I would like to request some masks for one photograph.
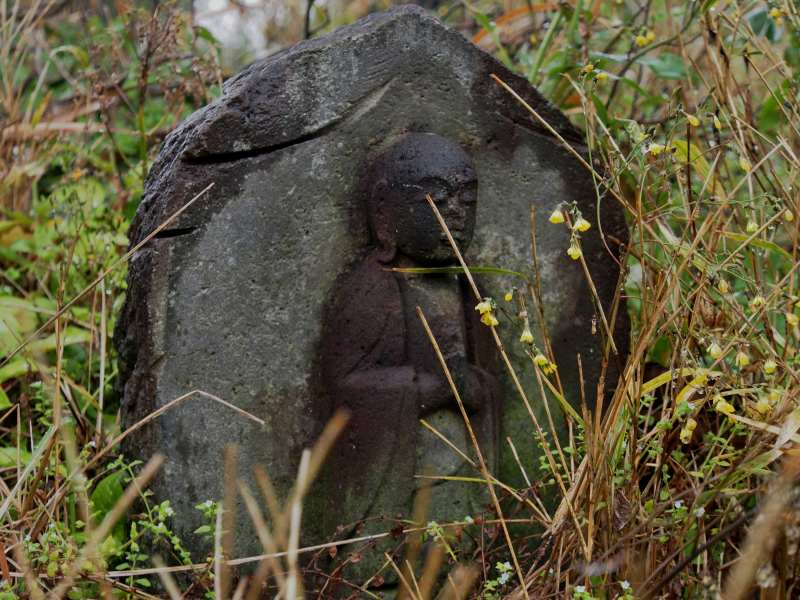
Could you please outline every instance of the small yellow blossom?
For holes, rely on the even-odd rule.
[[[654,31],[652,30],[648,30],[646,34],[646,38],[649,43],[651,43],[656,40],[656,35]]]
[[[713,123],[716,130],[720,131],[722,128],[722,124],[718,117],[719,116],[714,115],[713,119]]]
[[[687,113],[686,116],[687,122],[693,127],[697,127],[700,125],[700,121],[696,116]]]
[[[597,73],[596,77],[595,77],[597,81],[603,81],[607,79],[608,79],[609,75],[606,71],[601,71]]]
[[[682,443],[687,444],[691,441],[692,435],[697,426],[696,420],[690,417],[680,432],[680,438]]]
[[[481,322],[486,325],[491,327],[495,327],[500,324],[495,316],[492,311],[481,314]]]
[[[591,225],[590,222],[582,217],[579,217],[575,222],[572,229],[581,232],[585,232],[590,229]]]
[[[783,24],[783,12],[780,8],[774,7],[769,12],[770,17],[774,20],[775,24],[779,26]]]
[[[555,209],[551,214],[549,218],[549,222],[553,224],[561,224],[565,222],[565,217],[563,213],[560,209]]]
[[[594,66],[592,63],[588,63],[582,67],[581,72],[586,73],[586,74],[590,73],[594,70]]]
[[[582,257],[582,252],[579,246],[573,241],[568,248],[567,253],[573,260],[578,260]]]
[[[530,329],[529,325],[526,323],[524,328],[520,337],[520,342],[527,344],[533,344],[534,339]]]
[[[777,367],[776,363],[773,359],[769,359],[764,362],[763,367],[764,373],[768,375],[772,374],[776,371]]]
[[[718,393],[714,398],[714,408],[718,411],[724,414],[729,415],[734,414],[735,410],[734,406],[728,402]]]
[[[654,157],[659,155],[665,150],[665,146],[661,144],[655,143],[651,143],[648,148],[647,152]]]
[[[735,358],[735,362],[736,366],[740,369],[747,367],[750,363],[750,359],[748,354],[740,350],[737,354]]]
[[[758,223],[754,220],[752,218],[747,221],[746,226],[746,231],[748,234],[752,234],[758,231]]]
[[[707,351],[710,357],[715,360],[720,358],[723,354],[723,350],[719,344],[715,341],[708,347]]]
[[[747,158],[743,156],[739,156],[739,165],[742,170],[746,172],[750,172],[752,168],[751,164]]]
[[[642,47],[646,46],[648,42],[646,36],[640,34],[636,36],[634,41],[637,46]]]
[[[730,292],[730,288],[729,284],[726,279],[722,278],[720,278],[720,279],[717,286],[719,291],[723,294],[727,294]]]
[[[788,325],[795,328],[800,320],[796,314],[791,312],[787,312],[785,315],[786,321]]]
[[[536,365],[541,368],[545,367],[549,364],[549,360],[547,358],[543,353],[539,352],[534,356],[533,360]]]
[[[490,297],[486,297],[480,302],[475,306],[475,310],[479,312],[482,315],[489,313],[494,309],[494,301]]]
[[[763,296],[759,294],[755,296],[750,300],[749,305],[750,309],[754,311],[759,309],[765,305],[766,301]]]
[[[754,408],[760,415],[764,416],[770,413],[772,409],[772,407],[768,401],[764,398],[760,398],[756,403]]]
[[[513,299],[513,290],[509,290],[504,296],[504,300],[507,302],[511,302]]]
[[[788,223],[792,222],[794,219],[794,213],[790,210],[786,209],[783,213],[783,220]]]
[[[83,170],[79,168],[76,169],[70,173],[70,177],[73,181],[77,181],[81,179],[84,175],[84,170]]]
[[[781,399],[782,391],[774,388],[769,390],[768,397],[768,401],[773,405],[777,403]]]

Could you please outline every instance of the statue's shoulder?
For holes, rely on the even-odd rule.
[[[323,358],[328,376],[341,377],[357,369],[404,364],[405,326],[401,293],[395,274],[387,266],[376,259],[374,255],[368,255],[340,277],[336,284],[332,300],[329,304],[324,325]]]

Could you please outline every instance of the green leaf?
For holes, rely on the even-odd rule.
[[[93,491],[90,497],[93,509],[93,518],[97,522],[103,519],[113,508],[124,492],[122,483],[125,475],[124,471],[118,471],[105,477],[98,482]]]
[[[769,16],[767,7],[751,12],[747,18],[755,34],[764,37],[773,44],[780,39],[780,30],[776,27],[773,19]]]
[[[687,73],[683,59],[678,55],[668,52],[662,52],[658,57],[642,57],[637,61],[647,66],[660,78],[670,80],[677,80],[684,79]]]
[[[646,361],[658,364],[663,367],[669,367],[672,353],[672,345],[669,337],[665,336],[660,336],[649,350]]]
[[[0,411],[5,410],[11,408],[12,404],[9,399],[5,391],[0,386]]]
[[[18,456],[19,456],[19,465],[27,465],[31,458],[31,456],[29,452],[23,449],[17,450],[17,448],[12,446],[13,447],[0,447],[0,468],[16,468],[18,461]]]
[[[791,254],[773,242],[761,239],[757,237],[749,241],[748,244],[756,247],[765,250],[778,254],[788,261],[792,261],[793,259]],[[750,236],[748,235],[731,232],[723,232],[724,236],[735,241],[742,243]]]
[[[463,267],[432,267],[406,268],[397,267],[389,269],[390,271],[413,274],[448,274],[446,273],[460,274],[464,272]],[[496,267],[479,267],[469,267],[469,272],[479,274],[506,275],[520,278],[527,282],[530,279],[524,273]]]
[[[92,517],[95,522],[100,522],[105,516],[111,512],[116,504],[124,493],[123,480],[125,476],[125,471],[118,471],[100,480],[95,487],[90,497],[91,505],[93,510]],[[125,539],[125,526],[122,519],[115,524],[110,538],[113,538],[113,542],[108,542],[109,553],[115,552],[117,547],[123,543]]]

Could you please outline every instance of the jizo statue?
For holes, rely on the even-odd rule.
[[[558,432],[568,429],[553,396],[547,406],[537,381],[515,302],[502,301],[511,289],[525,290],[525,280],[541,282],[541,317],[532,329],[538,348],[550,344],[565,399],[595,404],[609,333],[594,324],[617,313],[614,337],[620,356],[610,356],[605,389],[613,389],[628,337],[625,306],[613,304],[628,234],[621,206],[599,196],[594,179],[574,152],[591,161],[583,135],[527,82],[420,7],[404,5],[304,42],[255,63],[227,81],[219,98],[187,119],[167,137],[151,171],[129,235],[134,246],[153,235],[130,259],[127,295],[116,329],[123,428],[148,420],[125,439],[123,450],[127,458],[145,460],[158,451],[167,459],[150,486],[154,500],[171,502],[175,512],[170,525],[198,563],[214,552],[212,543],[194,532],[207,521],[196,505],[224,498],[224,447],[239,447],[236,477],[258,490],[254,468],[265,469],[281,501],[290,497],[304,455],[338,407],[349,410],[350,419],[325,461],[303,506],[298,543],[305,547],[352,535],[357,522],[366,521],[367,533],[387,533],[408,517],[425,484],[431,484],[431,500],[425,518],[442,524],[490,515],[488,492],[476,469],[474,448],[463,417],[416,311],[424,313],[464,402],[466,413],[492,475],[515,490],[538,485],[541,452],[531,420],[545,421],[549,405]],[[475,302],[453,252],[425,198],[431,195],[470,267],[503,267],[476,280],[481,295],[499,300],[497,332],[520,386],[501,365],[490,328],[481,323]],[[545,215],[569,204],[593,223],[580,238],[585,267],[567,256],[572,231],[549,224]],[[239,497],[232,555],[252,559],[264,551],[252,520]],[[384,563],[382,551],[403,541],[388,534],[344,577],[360,584]],[[549,126],[545,128],[495,78],[510,86]],[[336,555],[334,569],[349,560],[351,544]],[[535,226],[537,268],[533,270],[531,223]],[[463,527],[463,539],[479,535],[476,527]],[[172,404],[195,389],[206,393]],[[174,215],[165,230],[153,231]]]
[[[458,388],[482,452],[493,460],[499,433],[499,392],[493,369],[491,332],[478,320],[474,301],[463,277],[451,273],[414,275],[392,271],[393,267],[437,267],[457,265],[455,254],[425,197],[429,193],[461,249],[469,247],[475,226],[478,181],[470,157],[457,145],[436,134],[410,133],[403,136],[369,163],[361,188],[373,242],[365,257],[338,282],[325,324],[321,353],[321,383],[329,410],[345,406],[352,415],[346,433],[331,457],[330,472],[335,474],[325,491],[341,509],[326,511],[332,522],[350,523],[376,515],[409,515],[417,492],[426,480],[414,476],[428,472],[437,476],[475,475],[468,465],[452,450],[419,422],[424,420],[466,453],[474,455],[464,419],[416,310],[421,306]],[[457,521],[481,511],[486,501],[484,487],[438,479],[433,482],[429,518],[443,522]]]

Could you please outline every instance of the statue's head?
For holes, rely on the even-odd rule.
[[[426,199],[426,194],[431,196],[460,248],[464,250],[469,245],[474,231],[477,195],[477,177],[470,158],[458,145],[436,134],[412,133],[404,136],[369,164],[365,189],[367,206],[373,235],[387,262],[398,252],[424,264],[445,264],[454,261],[455,257],[448,241]]]

